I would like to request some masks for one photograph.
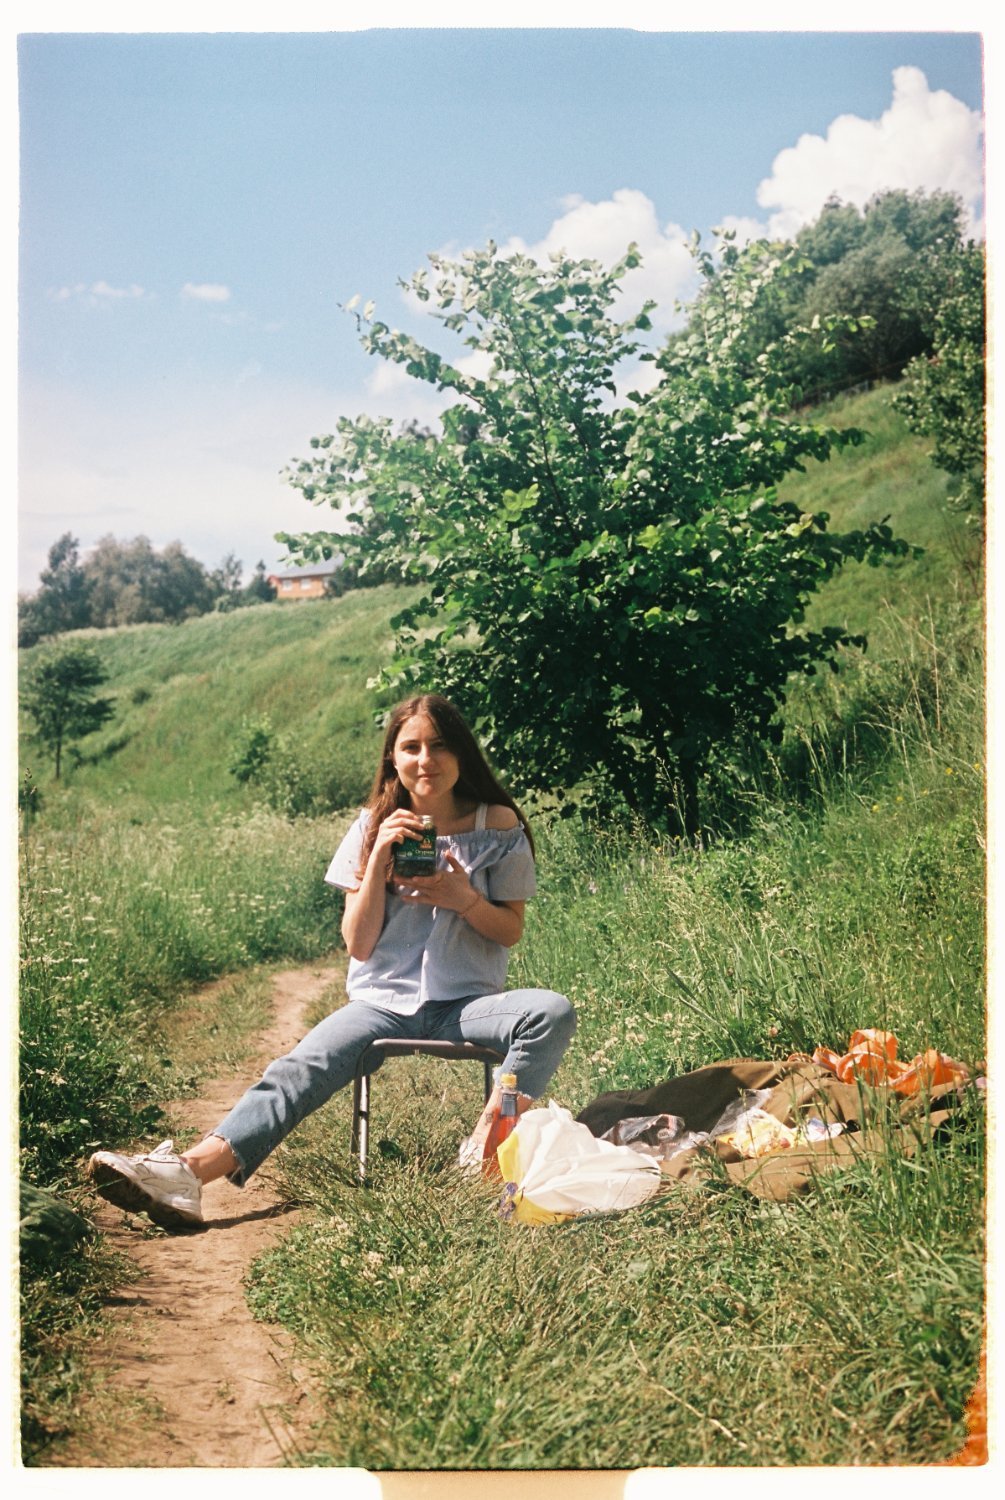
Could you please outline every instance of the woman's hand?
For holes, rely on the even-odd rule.
[[[473,907],[480,898],[462,865],[451,853],[447,852],[445,857],[450,868],[430,876],[409,876],[404,883],[395,883],[396,894],[404,901],[414,904],[424,904],[461,913]]]
[[[391,872],[393,849],[405,839],[422,831],[421,817],[408,809],[396,809],[378,827],[359,888],[346,894],[341,929],[350,957],[364,962],[372,953],[382,930],[385,914],[386,884]]]
[[[525,903],[521,901],[492,901],[476,890],[459,861],[448,852],[446,858],[450,868],[427,877],[411,877],[405,885],[395,883],[396,892],[404,902],[429,905],[456,912],[480,935],[505,947],[512,947],[522,936]]]
[[[400,808],[395,810],[378,826],[370,856],[370,862],[376,862],[376,868],[385,871],[392,856],[394,848],[408,838],[418,837],[422,831],[421,817],[409,809]]]

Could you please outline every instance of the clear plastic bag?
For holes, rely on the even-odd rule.
[[[676,1150],[680,1138],[687,1133],[685,1123],[682,1117],[664,1113],[657,1115],[641,1117],[627,1117],[616,1122],[599,1138],[617,1145],[630,1146],[634,1149],[656,1157],[663,1157]]]

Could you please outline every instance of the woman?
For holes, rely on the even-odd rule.
[[[509,949],[522,937],[525,902],[535,891],[533,848],[526,820],[491,771],[473,735],[456,708],[440,695],[426,694],[405,701],[392,712],[370,798],[331,861],[325,880],[346,892],[342,931],[350,956],[347,984],[349,1003],[322,1021],[286,1056],[273,1063],[210,1135],[179,1156],[167,1141],[153,1153],[132,1157],[104,1151],[91,1156],[88,1171],[103,1197],[124,1208],[144,1210],[166,1228],[202,1223],[201,1186],[224,1176],[241,1187],[295,1125],[353,1079],[359,1058],[375,1039],[401,1036],[475,1042],[506,1054],[498,1073],[516,1073],[522,1111],[541,1093],[557,1067],[575,1029],[575,1014],[565,997],[542,989],[503,990]],[[438,872],[424,877],[394,878],[394,847],[419,832],[423,815],[432,817],[437,834]],[[500,1097],[498,1082],[471,1139],[483,1139]]]

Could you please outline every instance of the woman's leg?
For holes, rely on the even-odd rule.
[[[575,1012],[565,996],[545,989],[519,989],[460,1002],[436,1004],[424,1007],[428,1037],[471,1042],[490,1047],[505,1055],[498,1073],[509,1072],[516,1074],[519,1092],[531,1099],[539,1097],[557,1068],[577,1026]]]
[[[431,1005],[425,1009],[428,1036],[483,1045],[505,1054],[496,1076],[507,1073],[516,1074],[518,1091],[517,1112],[521,1115],[541,1095],[563,1056],[576,1028],[576,1015],[567,998],[551,990],[523,989],[486,996],[469,1001]],[[502,1099],[498,1081],[462,1149],[462,1157],[478,1158]]]
[[[260,1081],[249,1088],[220,1124],[183,1159],[204,1183],[224,1175],[240,1187],[293,1128],[353,1079],[358,1061],[374,1039],[409,1033],[409,1018],[355,1000],[331,1014],[310,1031],[290,1053],[268,1065]]]
[[[212,1134],[179,1158],[169,1140],[153,1151],[130,1156],[104,1150],[92,1154],[87,1171],[101,1197],[129,1211],[144,1211],[166,1228],[189,1228],[202,1225],[201,1186],[225,1175],[240,1187],[292,1128],[353,1078],[358,1061],[375,1039],[408,1031],[409,1019],[353,1001],[321,1022],[286,1056],[270,1064],[259,1083],[249,1089]]]

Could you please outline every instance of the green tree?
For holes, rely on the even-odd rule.
[[[210,585],[214,592],[214,608],[218,611],[226,612],[239,606],[242,592],[243,564],[232,550],[225,555],[220,564],[209,576]]]
[[[931,349],[934,313],[940,302],[944,281],[943,261],[961,248],[963,209],[956,195],[890,190],[875,195],[862,210],[831,197],[816,220],[799,231],[790,247],[772,246],[780,258],[777,275],[761,283],[757,298],[748,307],[737,340],[737,355],[745,357],[749,374],[768,346],[776,345],[772,358],[776,371],[788,381],[796,404],[814,401],[866,379],[896,378],[908,360]],[[788,330],[840,316],[852,319],[844,334],[821,343],[784,344]],[[738,250],[727,247],[723,256],[758,257],[764,253],[764,241]],[[708,287],[691,308],[689,323],[694,326],[702,317]]]
[[[864,232],[864,221],[858,208],[851,204],[844,204],[836,196],[826,202],[817,219],[796,233],[795,243],[798,249],[814,267],[819,268],[838,262],[860,245]]]
[[[19,646],[31,646],[43,637],[86,627],[91,624],[89,581],[80,559],[78,539],[68,532],[61,535],[48,552],[48,566],[40,573],[40,585],[36,595],[19,598]]]
[[[42,657],[34,667],[22,693],[22,706],[33,723],[33,738],[45,749],[53,753],[55,779],[60,777],[62,752],[64,745],[98,729],[114,715],[114,706],[110,699],[96,697],[94,691],[108,679],[94,648],[79,644],[66,645]]]
[[[270,583],[266,575],[266,566],[263,560],[259,560],[255,567],[253,576],[243,591],[244,601],[248,605],[265,602],[270,602],[276,598],[277,592],[275,585]]]
[[[342,419],[288,475],[307,499],[349,509],[351,532],[338,546],[426,588],[420,603],[396,616],[396,661],[381,683],[392,691],[435,686],[453,696],[478,726],[506,776],[521,789],[595,784],[656,820],[693,831],[698,824],[698,785],[716,747],[745,735],[768,733],[791,673],[811,671],[852,639],[839,627],[799,630],[807,598],[848,558],[875,560],[907,550],[881,522],[857,533],[831,534],[826,514],[804,514],[778,492],[786,473],[863,436],[791,418],[791,392],[777,373],[775,359],[808,335],[791,335],[750,374],[735,354],[745,316],[780,266],[766,246],[717,266],[708,254],[698,256],[707,287],[700,324],[663,354],[656,388],[616,401],[615,366],[645,352],[650,307],[620,323],[610,316],[624,274],[640,261],[635,247],[611,270],[558,255],[545,268],[524,256],[499,257],[491,245],[455,263],[431,256],[435,280],[420,272],[409,283],[414,294],[491,367],[475,376],[365,313],[360,321],[363,347],[459,398],[443,415],[440,437],[369,418]],[[306,558],[330,553],[337,539],[318,531],[280,539]]]
[[[151,622],[179,621],[212,610],[218,589],[202,564],[188,554],[179,542],[171,542],[158,553],[144,535],[125,542],[107,534],[99,540],[86,559],[84,567],[90,591],[92,624],[102,627]]]
[[[839,310],[854,317],[857,328],[837,341],[841,352],[841,372],[844,382],[898,376],[906,362],[927,347],[931,334],[928,278],[916,254],[901,237],[888,232],[868,238],[838,261],[822,269],[807,294],[802,312],[804,319],[823,318]],[[814,381],[827,381],[828,371],[821,369],[813,372]]]
[[[985,257],[983,247],[971,242],[961,251],[943,261],[944,279],[942,295],[936,314],[932,353],[915,359],[906,367],[904,387],[894,399],[913,431],[936,440],[930,455],[934,464],[952,476],[956,505],[975,512],[983,510],[985,486]]]
[[[964,223],[962,202],[956,194],[940,190],[929,193],[919,190],[890,189],[876,194],[866,204],[863,214],[863,240],[894,234],[916,253],[929,253],[959,247],[962,243]]]

